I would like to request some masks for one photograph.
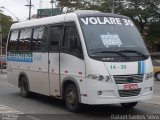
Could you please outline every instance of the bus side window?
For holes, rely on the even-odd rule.
[[[59,44],[63,36],[63,26],[53,26],[55,27],[51,27],[51,38],[50,51],[59,51]]]
[[[19,45],[19,51],[29,51],[31,47],[31,39],[32,29],[30,28],[31,29],[27,29],[21,30],[20,34]]]
[[[33,33],[32,46],[32,50],[37,51],[45,51],[46,49],[46,45],[47,41],[46,40],[46,36],[47,28],[45,27],[41,27],[37,28],[34,28]]]
[[[71,24],[66,26],[65,29],[64,34],[64,38],[62,46],[62,50],[67,51],[74,55],[74,54],[77,55],[75,54],[80,55],[82,56],[82,49],[81,44],[78,33],[76,26],[76,25],[71,23]]]
[[[9,42],[8,46],[8,50],[14,51],[18,49],[18,39],[19,31],[11,31],[10,39]]]

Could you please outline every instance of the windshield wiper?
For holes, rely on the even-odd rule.
[[[126,58],[129,59],[129,56],[126,55],[118,51],[96,51],[98,52],[94,52],[91,54],[102,53],[114,53]]]
[[[143,57],[146,58],[147,56],[140,52],[136,50],[121,50],[123,51],[119,51],[117,52],[124,53],[134,53],[138,54],[138,55]]]

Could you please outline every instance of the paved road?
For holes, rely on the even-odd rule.
[[[160,96],[160,81],[155,80],[154,87],[154,95],[159,96]]]
[[[68,120],[97,120],[105,120],[113,118],[114,115],[133,115],[154,114],[159,114],[160,112],[160,81],[155,81],[155,91],[154,93],[155,97],[151,100],[143,102],[140,102],[135,108],[130,110],[126,110],[121,108],[120,105],[116,105],[96,106],[84,106],[84,110],[82,113],[76,114],[68,112],[65,107],[63,101],[51,98],[51,97],[44,96],[36,94],[32,94],[31,98],[26,99],[20,96],[20,93],[18,88],[8,83],[6,79],[6,74],[2,74],[1,76],[0,74],[0,113],[4,113],[1,115],[7,115],[5,116],[0,116],[0,119],[7,116],[8,115],[13,118],[11,115],[19,114],[18,120],[53,120],[53,117],[55,120],[59,119]]]

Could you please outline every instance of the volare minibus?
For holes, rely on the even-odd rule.
[[[8,39],[7,54],[7,76],[9,82],[19,87],[23,97],[28,97],[30,92],[33,92],[62,99],[64,100],[68,110],[72,112],[77,112],[81,109],[81,104],[95,105],[114,104],[120,103],[124,108],[132,108],[140,101],[146,100],[152,98],[153,90],[153,71],[151,59],[145,45],[142,37],[131,19],[125,16],[113,14],[102,13],[95,11],[79,11],[70,13],[44,18],[26,21],[13,24],[11,27]]]

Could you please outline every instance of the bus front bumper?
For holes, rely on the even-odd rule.
[[[85,104],[95,105],[108,104],[125,103],[133,102],[137,102],[147,100],[152,98],[153,96],[153,79],[145,81],[141,83],[138,83],[138,88],[134,90],[125,91],[123,85],[124,84],[118,85],[114,83],[108,83],[91,80],[88,79],[88,86],[87,90],[88,92],[86,96],[81,95],[81,102]],[[86,99],[83,99],[84,98]]]

